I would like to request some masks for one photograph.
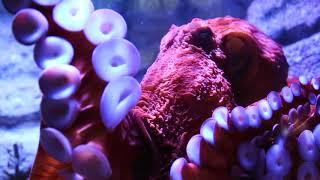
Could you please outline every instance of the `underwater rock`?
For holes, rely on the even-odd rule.
[[[0,75],[0,85],[1,89],[0,100],[0,121],[1,125],[12,125],[21,123],[23,121],[34,121],[39,122],[39,106],[41,98],[40,91],[36,81],[38,72],[34,69],[36,68],[32,62],[27,61],[18,63],[16,57],[20,55],[12,53],[15,51],[21,52],[18,49],[14,50],[10,49],[11,53],[10,53],[3,58],[8,57],[6,63],[0,63],[0,71],[2,72]]]
[[[22,115],[13,115],[15,114],[5,115],[1,114],[0,117],[0,129],[1,127],[6,128],[15,128],[15,126],[17,126],[25,122],[31,122],[35,123],[36,122],[40,122],[40,114],[37,110],[36,112],[34,112]],[[10,131],[10,129],[7,130]],[[0,145],[1,147],[1,142]],[[17,112],[18,114],[18,111]]]
[[[1,56],[0,61],[0,85],[1,89],[0,100],[0,132],[1,136],[0,143],[0,179],[9,179],[4,173],[4,170],[15,177],[20,177],[24,175],[28,175],[29,171],[34,160],[37,148],[34,144],[38,144],[39,138],[39,127],[40,121],[39,106],[41,98],[40,91],[38,88],[37,81],[40,70],[36,66],[33,60],[32,46],[24,46],[15,41],[13,35],[8,28],[0,28],[0,35],[1,38],[0,45]],[[0,27],[10,27],[14,16],[8,14],[4,9],[2,3],[0,3],[0,15],[1,19],[0,23]],[[19,162],[17,158],[10,155],[7,150],[15,151],[13,149],[15,143],[23,149],[19,148],[19,152],[20,158]],[[19,163],[20,174],[15,171],[15,167],[8,167],[8,162],[15,163]],[[21,159],[25,159],[23,163]]]
[[[320,74],[320,51],[319,47],[320,41],[320,32],[319,32],[307,38],[292,44],[285,47],[284,48],[284,52],[288,62],[289,66],[289,75],[294,76],[305,75],[309,77],[315,76]]]
[[[318,0],[299,1],[295,0],[256,0],[252,2],[247,11],[247,17],[248,21],[254,24],[281,44],[286,45],[294,42],[309,36],[316,32],[320,32],[320,4]]]
[[[0,179],[9,179],[4,172],[6,172],[13,176],[13,178],[18,177],[27,176],[35,157],[36,147],[33,145],[38,143],[39,139],[39,128],[40,117],[39,113],[40,93],[37,86],[37,79],[40,71],[37,69],[32,58],[32,47],[28,46],[23,46],[16,42],[10,30],[6,28],[0,28],[0,35],[1,39],[0,44],[1,53],[0,64],[0,85],[1,89],[0,100],[0,132],[1,136],[0,143]],[[1,2],[0,5],[0,14],[1,18],[0,25],[2,27],[10,27],[12,22],[13,16],[9,15],[4,9]],[[19,152],[20,160],[9,154],[7,150],[15,151],[13,149],[15,143],[24,148],[19,148]],[[19,172],[16,172],[15,167],[9,167],[8,162],[12,165],[19,164]]]
[[[39,116],[35,114],[39,111],[39,106],[41,97],[40,91],[37,84],[37,80],[40,72],[33,61],[32,47],[28,46],[23,46],[16,42],[11,32],[7,28],[2,28],[0,31],[0,38],[1,36],[0,47],[1,51],[6,53],[1,53],[0,64],[0,85],[1,89],[0,100],[0,125],[13,125],[21,121],[39,121]],[[0,12],[1,17],[0,26],[3,27],[11,27],[12,16],[6,15],[2,16]]]

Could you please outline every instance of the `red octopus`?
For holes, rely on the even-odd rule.
[[[83,31],[72,33],[61,28],[52,21],[52,7],[42,7],[34,3],[30,5],[42,12],[51,26],[47,34],[63,37],[73,44],[78,44],[71,64],[79,70],[82,83],[73,97],[80,102],[80,111],[72,125],[62,131],[73,147],[85,144],[96,148],[108,158],[107,174],[105,179],[206,179],[272,178],[317,177],[317,170],[312,163],[302,163],[317,159],[316,147],[320,142],[320,126],[316,127],[320,112],[319,79],[315,78],[310,81],[304,77],[290,80],[287,85],[288,66],[281,47],[252,25],[245,21],[237,18],[227,17],[206,20],[194,19],[189,23],[180,27],[172,26],[161,42],[159,55],[145,75],[141,83],[141,97],[136,105],[113,131],[105,127],[99,112],[101,96],[106,83],[99,79],[90,60],[95,46],[85,38]],[[48,154],[40,145],[29,179],[96,179],[85,177],[86,169],[75,169],[71,163],[59,161]],[[41,129],[47,128],[49,124],[42,122]],[[305,151],[304,145],[312,148]],[[92,166],[101,163],[97,161]]]
[[[153,177],[162,179],[168,178],[170,166],[176,158],[186,155],[186,146],[188,141],[193,135],[197,134],[203,121],[210,117],[215,107],[226,106],[230,110],[238,104],[247,105],[266,96],[268,92],[273,90],[278,91],[286,84],[288,66],[280,46],[271,40],[253,26],[242,20],[230,17],[207,20],[195,19],[190,23],[179,27],[173,26],[168,33],[162,40],[158,57],[148,70],[141,83],[142,97],[123,122],[112,135],[107,133],[101,123],[87,132],[90,139],[82,140],[84,143],[96,138],[109,156],[113,174],[112,179],[147,179]],[[50,172],[43,173],[43,164],[52,164],[56,173],[60,168],[61,164],[49,158],[40,146],[31,177],[41,177],[45,174],[58,174]],[[95,119],[99,122],[99,114],[94,107],[91,111],[80,114],[78,118],[86,118]],[[88,82],[83,85],[89,89],[93,86]],[[222,153],[215,158],[226,158]],[[90,93],[98,94],[96,90],[90,90]],[[69,132],[74,132],[76,128],[70,128]]]

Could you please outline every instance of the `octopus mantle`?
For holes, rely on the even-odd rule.
[[[229,17],[206,20],[194,19],[190,23],[178,27],[173,25],[161,41],[160,52],[157,58],[145,75],[141,83],[142,91],[142,96],[136,107],[130,112],[130,118],[134,121],[143,122],[143,131],[150,148],[150,154],[157,174],[163,177],[168,175],[168,171],[173,161],[177,158],[186,156],[186,146],[190,137],[198,133],[202,122],[210,117],[215,107],[226,106],[229,110],[238,105],[246,106],[264,97],[271,91],[279,91],[286,84],[288,65],[282,51],[281,47],[253,26],[242,20]],[[216,158],[225,158],[226,154]]]

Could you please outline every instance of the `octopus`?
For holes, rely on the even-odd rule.
[[[184,25],[178,26],[173,25],[161,41],[159,54],[147,71],[140,85],[128,76],[111,79],[103,74],[94,60],[112,53],[114,46],[128,41],[107,39],[108,44],[88,35],[86,28],[74,31],[66,28],[52,15],[59,2],[38,0],[27,4],[41,13],[50,25],[45,37],[55,36],[64,38],[74,46],[74,54],[70,61],[72,68],[66,65],[60,67],[44,64],[41,59],[35,62],[44,69],[39,81],[40,88],[45,96],[41,104],[42,116],[40,144],[30,176],[30,180],[37,179],[170,179],[176,180],[235,179],[273,179],[277,178],[292,179],[316,179],[320,177],[316,163],[319,158],[320,140],[320,128],[318,124],[320,109],[320,78],[288,77],[288,65],[281,46],[251,24],[244,20],[228,16],[205,20],[197,18]],[[128,97],[137,102],[124,107],[125,115],[113,113],[116,109],[108,105],[113,102],[111,97],[116,97],[123,101]],[[30,40],[18,34],[22,31],[19,25],[13,29],[18,41],[28,45]],[[16,6],[10,5],[9,1],[4,1],[6,7],[15,13],[26,5]],[[67,114],[68,122],[52,122],[52,118],[61,119],[58,114]],[[34,53],[46,52],[38,42]],[[111,25],[102,29],[105,35],[113,31]],[[61,92],[57,87],[66,86],[71,90]],[[120,80],[130,88],[123,89]],[[68,52],[68,45],[64,44],[64,51]],[[33,41],[42,41],[43,35]],[[110,108],[111,113],[100,110]],[[76,15],[76,10],[71,9],[71,14]],[[103,48],[103,46],[113,49],[109,51]],[[67,71],[69,76],[62,76]],[[103,98],[109,99],[105,104]],[[126,75],[135,74],[130,71]],[[137,54],[130,51],[132,56]],[[112,16],[119,17],[112,12]]]

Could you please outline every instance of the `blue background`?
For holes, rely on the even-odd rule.
[[[147,68],[154,60],[157,54],[161,38],[168,30],[171,24],[182,25],[196,17],[205,19],[229,15],[245,19],[257,26],[276,41],[282,45],[290,67],[289,75],[296,76],[300,75],[315,76],[319,74],[320,70],[320,0],[196,0],[94,0],[95,8],[112,8],[124,16],[128,25],[128,33],[126,38],[133,42],[138,48],[142,56],[142,67],[137,79],[141,79]],[[13,16],[7,13],[1,3],[0,8],[0,130],[0,179],[24,179],[32,164],[37,149],[39,137],[39,105],[41,97],[37,82],[40,71],[36,66],[32,57],[32,46],[24,46],[17,43],[13,37],[10,29]],[[15,166],[19,166],[19,171],[15,170]]]

